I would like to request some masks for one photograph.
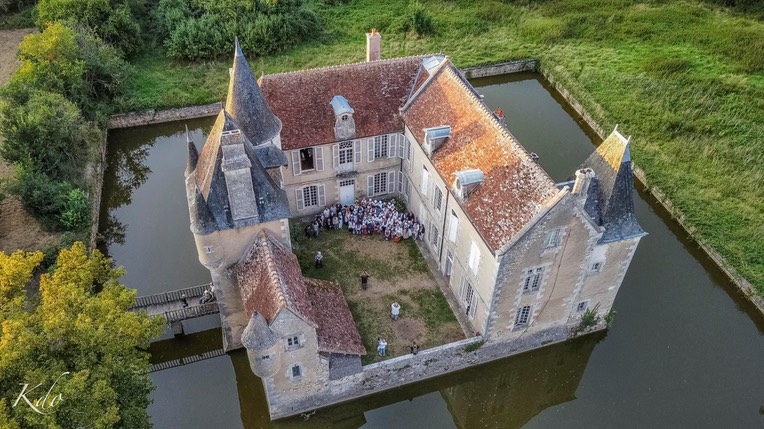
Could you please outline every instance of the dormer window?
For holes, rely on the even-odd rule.
[[[334,129],[336,141],[349,140],[354,139],[356,136],[355,124],[353,118],[354,111],[347,100],[341,94],[333,97],[330,103],[335,115],[335,122]]]
[[[343,122],[348,120],[349,119],[349,115],[346,114],[341,116],[341,119]]]

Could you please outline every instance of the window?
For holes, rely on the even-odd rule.
[[[344,142],[339,144],[339,151],[338,155],[339,159],[339,165],[348,164],[353,164],[353,142]]]
[[[465,313],[470,319],[474,318],[476,312],[477,300],[477,296],[473,288],[469,282],[463,277],[462,278],[461,297],[463,304],[465,307]]]
[[[588,301],[583,301],[579,303],[578,303],[576,311],[579,313],[585,312],[587,309],[588,305]]]
[[[387,192],[387,173],[383,172],[384,173],[378,173],[374,175],[373,184],[373,195],[383,194]]]
[[[349,119],[349,115],[346,114],[341,116],[341,121],[347,121]]]
[[[299,338],[299,336],[292,336],[287,339],[287,345],[290,347],[299,347],[300,343]]]
[[[556,247],[560,245],[561,233],[562,232],[560,228],[548,232],[545,241],[544,248],[552,248]]]
[[[523,287],[523,292],[527,292],[538,291],[540,286],[543,275],[544,267],[537,267],[539,268],[531,269],[527,270],[526,276],[524,280]]]
[[[322,183],[321,185],[313,185],[300,188],[295,190],[297,210],[301,210],[317,207],[323,207],[325,204],[325,187]]]
[[[300,155],[300,167],[301,171],[313,170],[315,168],[314,157],[314,152],[313,148],[306,148],[299,151]]]
[[[477,272],[480,260],[480,251],[478,247],[474,241],[472,241],[470,250],[469,259],[469,265],[473,273],[477,274]]]
[[[527,305],[520,308],[517,312],[515,320],[515,326],[527,326],[530,318],[531,305]]]
[[[265,355],[261,357],[261,360],[266,360],[270,359],[270,355]]]
[[[302,189],[302,193],[303,191],[304,205],[305,207],[318,206],[318,197],[317,186],[308,186]]]
[[[601,270],[602,266],[602,262],[596,262],[591,265],[590,270],[591,273],[599,273]]]
[[[214,246],[204,246],[204,249],[206,254],[210,254],[214,252]]]
[[[437,248],[439,240],[439,232],[435,224],[431,222],[430,228],[430,232],[431,244],[437,251]]]
[[[434,189],[433,202],[433,207],[439,212],[441,211],[443,195],[442,191],[436,185]]]
[[[423,166],[421,184],[421,189],[422,195],[426,197],[429,184],[429,173],[426,167]]]
[[[455,212],[452,210],[450,222],[449,227],[448,237],[451,242],[455,242],[456,240],[457,235],[458,223],[459,220]]]
[[[301,377],[301,367],[298,365],[293,365],[291,369],[292,377],[295,378]]]
[[[386,134],[381,136],[376,136],[374,139],[374,159],[388,157],[388,137]]]

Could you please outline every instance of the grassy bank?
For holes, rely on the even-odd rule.
[[[346,5],[317,7],[326,29],[316,40],[275,56],[251,59],[254,70],[267,73],[357,61],[364,59],[364,32],[374,26],[383,33],[383,57],[443,51],[459,66],[466,67],[525,57],[536,58],[561,81],[606,130],[619,123],[624,131],[634,135],[633,148],[635,159],[646,172],[651,183],[663,189],[703,239],[713,246],[764,295],[764,191],[762,187],[764,152],[760,138],[764,133],[764,23],[706,3],[694,1],[554,0],[541,2],[459,1],[421,2],[433,18],[434,34],[424,37],[402,31],[411,15],[408,1],[353,0]],[[218,101],[224,97],[230,55],[224,55],[218,63],[183,64],[168,61],[156,52],[139,60],[121,106],[123,110],[169,107]]]

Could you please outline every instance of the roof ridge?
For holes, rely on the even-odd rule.
[[[422,55],[417,55],[402,57],[397,57],[374,61],[363,61],[351,63],[346,63],[303,69],[267,74],[263,77],[267,79],[274,76],[279,76],[293,74],[307,74],[309,73],[323,71],[355,66],[360,68],[364,67],[369,68],[373,67],[379,64],[398,62],[405,60],[416,59],[422,59],[436,54],[420,54]]]
[[[448,64],[452,64],[448,56],[444,56],[444,61],[438,65],[434,72],[429,75],[422,84],[411,96],[399,109],[399,112],[403,112],[409,108],[413,105],[415,100],[423,93],[426,88],[432,84],[443,69],[448,67]],[[412,85],[416,85],[416,81]]]
[[[467,92],[471,101],[483,115],[488,118],[490,122],[500,135],[509,142],[510,148],[515,153],[532,168],[539,170],[547,180],[549,186],[554,187],[555,183],[544,169],[539,166],[531,157],[527,150],[511,133],[505,124],[500,121],[493,112],[489,109],[475,89],[466,79],[462,73],[454,66],[449,68],[450,75],[457,80],[457,84],[464,88]],[[502,143],[500,138],[497,143]]]

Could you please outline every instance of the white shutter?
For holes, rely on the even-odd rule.
[[[322,208],[325,206],[325,185],[321,184],[317,186],[318,202],[319,207]]]
[[[395,192],[396,175],[395,171],[389,171],[391,172],[387,172],[387,193],[390,194]]]
[[[469,258],[469,265],[473,273],[477,273],[480,257],[480,252],[478,247],[473,240],[471,246]]]
[[[297,189],[295,190],[296,200],[297,210],[304,210],[304,206],[303,189]]]
[[[463,273],[461,276],[461,284],[459,296],[463,302],[466,294],[466,288],[467,282],[465,281],[465,277]]]
[[[425,196],[426,198],[429,185],[429,172],[423,167],[422,173],[421,190],[423,194],[424,198]]]
[[[298,150],[293,150],[292,153],[292,159],[293,175],[296,176],[301,174],[300,159],[300,151]]]
[[[403,176],[402,193],[408,201],[409,191],[409,182],[408,178],[404,173],[400,174]]]
[[[399,134],[394,134],[395,138],[397,142],[396,147],[397,153],[397,157],[401,159],[404,159],[404,140],[405,140],[404,136],[403,136]]]
[[[374,153],[374,138],[369,138],[371,139],[367,139],[368,160],[368,162],[372,162],[375,160]]]
[[[469,314],[468,316],[470,320],[474,319],[476,311],[477,301],[477,294],[473,292],[472,299],[470,305],[470,309]]]
[[[362,161],[361,153],[362,151],[361,144],[361,140],[355,140],[354,143],[354,162],[359,165]]]
[[[424,224],[425,212],[424,204],[420,204],[420,215],[419,217],[420,223],[423,227]]]
[[[332,147],[333,163],[333,168],[338,170],[339,166],[339,145],[335,143]]]
[[[396,143],[395,134],[391,134],[393,135],[388,135],[388,158],[392,158],[396,157],[396,148],[397,144]]]
[[[397,190],[399,194],[401,194],[403,190],[403,173],[400,171],[398,171],[397,174]]]
[[[370,197],[374,195],[374,177],[373,175],[369,175],[368,177],[367,175],[367,196]]]
[[[455,242],[457,234],[458,222],[458,217],[457,217],[452,213],[450,220],[449,229],[449,239],[451,242]]]
[[[322,147],[321,147],[314,148],[315,163],[316,171],[323,171],[324,167],[323,158],[323,149]]]

